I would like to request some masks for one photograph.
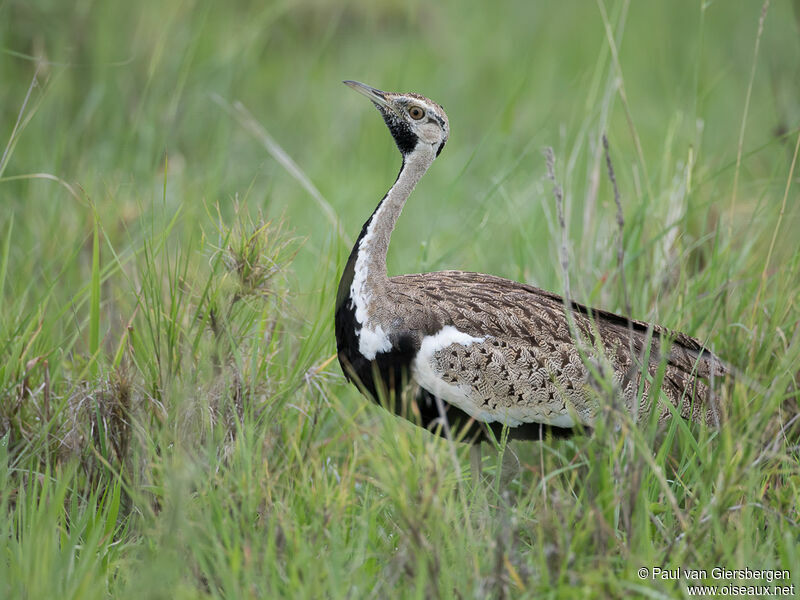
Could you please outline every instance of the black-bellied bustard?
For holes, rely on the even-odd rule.
[[[354,81],[344,83],[369,98],[380,112],[402,155],[402,166],[396,180],[363,226],[342,275],[336,300],[335,327],[339,360],[346,376],[374,398],[384,394],[395,398],[394,409],[417,415],[424,427],[442,422],[471,428],[465,440],[485,440],[487,426],[497,435],[506,424],[511,438],[540,439],[544,432],[566,436],[578,428],[592,428],[598,413],[598,392],[591,387],[597,370],[587,366],[587,348],[600,349],[627,408],[649,415],[649,381],[663,364],[664,375],[661,390],[683,418],[715,425],[719,418],[709,380],[727,373],[725,365],[696,339],[664,328],[570,302],[569,315],[563,298],[548,291],[487,274],[448,271],[387,277],[386,257],[391,233],[412,190],[444,147],[449,135],[449,122],[441,106],[418,94],[387,93]],[[416,385],[415,408],[402,407],[401,394],[408,385]],[[673,412],[663,403],[660,418],[665,418]]]

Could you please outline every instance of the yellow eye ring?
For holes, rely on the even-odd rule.
[[[415,120],[419,120],[423,118],[425,114],[425,112],[421,107],[417,106],[413,106],[407,111],[410,117]]]

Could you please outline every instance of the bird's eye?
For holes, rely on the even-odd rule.
[[[423,118],[425,111],[421,107],[417,106],[412,106],[408,111],[411,118],[415,120],[419,120]]]

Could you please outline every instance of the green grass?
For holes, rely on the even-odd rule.
[[[795,587],[800,583],[800,459],[797,399],[800,363],[799,165],[794,162],[800,127],[799,3],[776,0],[769,7],[755,55],[761,5],[752,2],[680,3],[603,2],[580,4],[386,1],[261,3],[5,0],[0,9],[0,596],[37,598],[354,597],[686,597],[688,582],[638,578],[640,567],[790,569]],[[453,128],[448,146],[410,201],[393,238],[388,267],[394,273],[453,268],[491,272],[562,292],[561,235],[542,149],[554,148],[556,178],[564,188],[571,294],[584,302],[662,323],[701,338],[737,369],[737,380],[723,390],[729,421],[717,432],[675,421],[662,433],[612,412],[591,437],[513,445],[521,472],[507,484],[471,482],[467,447],[449,444],[371,404],[345,382],[334,359],[333,304],[339,272],[361,225],[396,174],[400,160],[375,110],[339,82],[353,78],[385,89],[418,91],[444,104]],[[624,282],[617,261],[617,213],[600,140],[607,133],[624,215]],[[503,460],[492,455],[483,465],[493,475]]]

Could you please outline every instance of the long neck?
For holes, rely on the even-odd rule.
[[[435,156],[428,144],[418,144],[416,150],[404,156],[403,164],[396,181],[374,212],[367,224],[360,240],[357,244],[357,263],[367,269],[366,282],[368,286],[378,285],[387,279],[386,258],[391,235],[405,203],[420,179],[431,165]]]
[[[337,309],[349,304],[354,311],[356,320],[363,326],[368,320],[370,300],[381,297],[382,289],[388,279],[386,264],[386,257],[391,235],[404,205],[419,180],[430,166],[435,157],[435,151],[427,144],[418,144],[414,150],[404,156],[403,164],[397,179],[363,227],[360,235],[355,244],[341,278],[337,298]]]

